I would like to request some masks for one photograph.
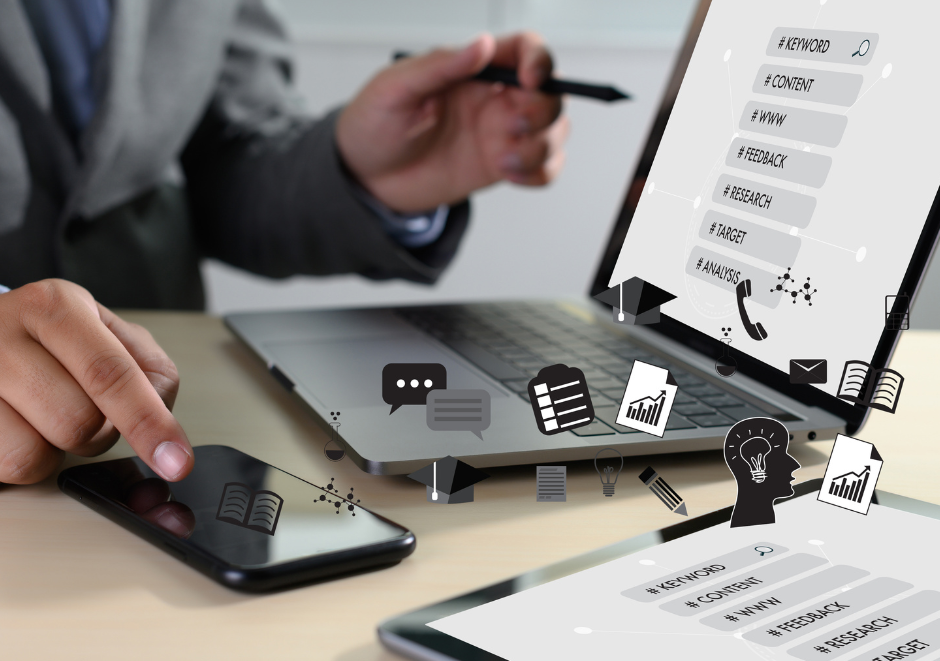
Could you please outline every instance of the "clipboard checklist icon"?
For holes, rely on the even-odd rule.
[[[583,373],[580,369],[561,364],[557,364],[541,369],[538,373],[528,384],[528,393],[539,431],[547,436],[586,426],[594,420],[594,411],[586,380]]]

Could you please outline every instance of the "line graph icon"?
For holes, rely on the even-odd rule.
[[[617,424],[661,437],[663,436],[677,391],[677,384],[669,370],[636,360],[630,375],[616,420]]]
[[[873,444],[840,434],[839,434],[832,449],[821,488],[817,497],[818,501],[867,515],[883,464],[883,459]]]

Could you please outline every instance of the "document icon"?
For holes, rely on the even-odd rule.
[[[557,364],[541,369],[538,373],[528,384],[528,393],[539,430],[544,434],[551,435],[588,425],[594,420],[594,411],[586,380],[581,370],[561,364]]]
[[[862,514],[867,515],[873,495],[883,464],[881,457],[874,445],[839,433],[833,447],[818,497],[819,501],[830,504]]]
[[[827,361],[823,359],[791,359],[789,364],[790,384],[825,384],[827,381]]]
[[[566,466],[537,466],[537,502],[566,502]]]
[[[617,424],[662,437],[671,411],[677,390],[677,383],[668,370],[636,360],[633,367],[616,420]]]

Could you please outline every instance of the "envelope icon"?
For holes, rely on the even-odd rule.
[[[790,380],[790,384],[825,384],[827,381],[827,360],[821,359],[791,359],[789,364]]]

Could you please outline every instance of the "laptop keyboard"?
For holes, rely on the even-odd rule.
[[[567,314],[552,304],[508,303],[402,308],[396,312],[407,321],[451,348],[483,371],[528,402],[527,383],[543,367],[558,363],[581,369],[585,374],[595,411],[595,420],[589,425],[571,431],[576,435],[588,436],[640,433],[614,423],[634,359],[669,369],[679,386],[666,430],[727,427],[742,419],[766,414],[728,392],[682,368],[665,358],[649,353],[625,338],[615,336],[602,328]]]

